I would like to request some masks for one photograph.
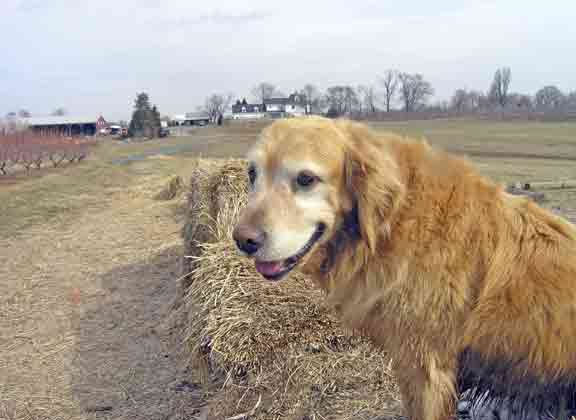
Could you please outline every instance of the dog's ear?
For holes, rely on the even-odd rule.
[[[393,157],[383,144],[377,144],[380,140],[365,126],[357,123],[347,122],[340,122],[340,126],[348,140],[345,150],[346,155],[345,164],[346,185],[358,213],[358,221],[360,233],[371,253],[375,252],[379,235],[390,234],[391,221],[403,197],[405,187],[401,181],[398,166]]]

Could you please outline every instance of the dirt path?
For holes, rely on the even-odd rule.
[[[179,230],[172,203],[154,201],[145,194],[124,194],[118,195],[104,211],[88,210],[72,224],[63,229],[56,226],[42,226],[13,241],[0,240],[0,419],[194,419],[199,405],[198,392],[189,375],[177,364],[178,338],[167,319],[177,290]]]

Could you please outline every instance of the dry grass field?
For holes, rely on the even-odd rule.
[[[177,296],[178,258],[181,246],[180,232],[185,198],[163,201],[154,198],[172,176],[179,175],[187,182],[194,157],[220,158],[242,156],[262,126],[244,123],[218,128],[199,128],[192,136],[168,138],[141,143],[122,143],[108,139],[83,163],[27,177],[19,176],[0,182],[0,419],[197,419],[202,402],[195,375],[182,364],[179,357],[183,342],[178,323],[171,319],[171,305]],[[374,124],[375,129],[425,137],[438,146],[470,157],[485,174],[501,182],[576,180],[576,124],[556,123],[438,120]],[[564,189],[547,192],[547,205],[569,212],[576,208],[576,189]]]

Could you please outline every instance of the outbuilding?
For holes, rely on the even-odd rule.
[[[35,117],[27,118],[23,120],[29,129],[40,135],[50,135],[79,136],[94,136],[106,131],[108,124],[102,116],[96,118],[92,117],[48,116],[50,117]]]

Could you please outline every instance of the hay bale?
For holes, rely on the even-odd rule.
[[[390,372],[389,357],[366,340],[343,329],[330,309],[326,307],[322,293],[303,275],[297,272],[292,278],[276,284],[267,282],[258,275],[251,262],[239,256],[231,240],[225,238],[217,242],[202,244],[202,252],[196,257],[185,305],[189,310],[187,345],[196,368],[205,374],[206,390],[210,408],[208,419],[239,418],[248,413],[251,419],[268,419],[339,418],[372,419],[383,414],[389,418],[398,414],[400,410],[398,391]],[[230,221],[229,215],[221,214],[217,222]]]
[[[392,416],[400,411],[398,392],[391,376],[388,356],[367,341],[343,329],[330,309],[325,306],[322,294],[303,274],[297,273],[289,280],[276,284],[267,283],[256,272],[251,262],[239,256],[231,238],[231,231],[246,200],[248,182],[246,174],[247,162],[243,160],[207,160],[199,159],[192,170],[185,226],[182,231],[184,242],[184,300],[177,308],[188,316],[185,336],[187,356],[204,384],[209,407],[209,419],[239,418],[262,419],[347,418],[372,419],[379,415]]]
[[[221,391],[211,396],[209,403],[208,419],[218,419],[249,418],[245,415],[250,413],[249,420],[304,419],[322,419],[389,420],[401,417],[401,407],[392,379],[384,367],[373,366],[372,363],[380,363],[379,357],[374,355],[368,350],[360,346],[355,349],[347,352],[312,355],[287,353],[286,360],[276,366],[266,365],[258,376],[242,382],[230,382]]]
[[[155,200],[166,201],[172,200],[178,196],[182,192],[184,188],[183,179],[179,176],[173,176],[164,187],[154,198]]]
[[[237,213],[245,203],[248,184],[246,173],[247,167],[247,162],[239,159],[217,160],[213,159],[197,159],[191,172],[189,190],[184,225],[181,234],[184,244],[184,253],[181,263],[181,272],[183,287],[187,288],[189,284],[188,275],[192,268],[192,257],[200,254],[199,243],[212,242],[232,232],[226,231],[220,231],[215,222],[220,214],[225,214],[235,220]],[[233,220],[226,220],[218,226],[233,226]]]

